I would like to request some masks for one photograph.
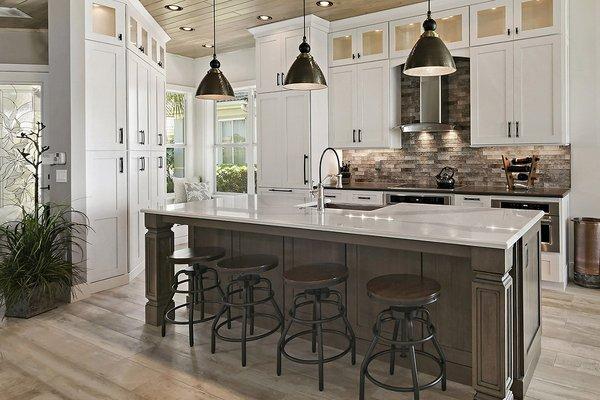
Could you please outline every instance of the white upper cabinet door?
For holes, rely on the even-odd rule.
[[[336,148],[341,148],[356,147],[358,142],[357,135],[358,128],[356,119],[357,111],[357,70],[355,65],[329,68],[329,146]]]
[[[515,41],[514,45],[515,129],[516,141],[531,144],[542,143],[555,144],[564,142],[563,131],[562,103],[563,97],[561,87],[562,66],[561,61],[561,36],[554,35],[544,37]]]
[[[309,187],[310,179],[310,117],[310,92],[306,91],[286,91],[282,93],[283,111],[282,117],[284,125],[282,132],[285,138],[285,148],[281,150],[285,152],[286,177],[283,186],[291,188],[305,188]]]
[[[406,18],[390,22],[389,28],[390,32],[390,48],[389,53],[391,58],[402,57],[407,57],[423,32],[422,23],[425,17],[421,16],[416,16],[414,17]]]
[[[282,62],[282,43],[281,34],[258,38],[256,42],[257,78],[257,93],[264,93],[281,91],[283,82],[281,76],[284,68]]]
[[[86,13],[85,17],[86,33],[86,39],[88,39],[120,46],[124,46],[125,30],[125,4],[112,0],[86,0]]]
[[[299,54],[300,54],[299,47],[302,42],[303,34],[303,30],[301,29],[299,30],[294,30],[286,32],[282,34],[282,41],[283,59],[281,75],[281,81],[283,85],[285,77],[291,66],[296,59]],[[307,40],[310,44],[310,39],[308,36]]]
[[[389,133],[389,77],[390,73],[389,64],[389,60],[374,62],[357,65],[357,134],[356,138],[358,147],[369,148],[386,147],[388,143]]]
[[[258,183],[259,187],[281,187],[284,181],[283,176],[282,169],[286,162],[285,157],[284,122],[283,107],[281,103],[281,93],[257,94],[257,114],[258,150]]]
[[[148,115],[147,140],[148,146],[154,148],[158,147],[158,105],[157,98],[158,80],[159,72],[150,67],[148,70],[149,81],[148,88]]]
[[[126,151],[89,151],[86,156],[86,168],[87,182],[92,182],[87,188],[87,215],[89,219],[91,228],[88,232],[87,241],[87,254],[86,261],[88,282],[90,283],[122,275],[127,273],[127,162]]]
[[[471,38],[470,42],[472,46],[509,41],[513,40],[515,33],[513,26],[513,0],[497,0],[470,6],[470,21],[471,27],[470,32]]]
[[[138,54],[141,43],[141,24],[138,20],[137,16],[133,14],[128,14],[127,21],[127,47],[134,53]],[[128,9],[131,10],[131,8]]]
[[[562,13],[564,13],[565,0],[515,0],[514,20],[516,37],[518,39],[560,33],[562,26]]]
[[[457,49],[468,48],[470,43],[469,30],[469,7],[461,7],[463,8],[452,9],[434,13],[432,16],[435,20],[437,25],[436,31],[449,50]]]
[[[138,104],[137,113],[138,127],[137,142],[140,147],[145,148],[149,145],[149,118],[150,96],[150,84],[151,80],[150,75],[151,68],[144,62],[139,62],[137,66],[138,70],[137,79],[138,79],[137,86]]]
[[[514,96],[513,81],[513,42],[508,42],[491,45],[471,48],[470,70],[471,76],[471,144],[476,146],[481,145],[496,145],[514,143],[515,129],[513,115],[513,100]]]
[[[355,34],[355,30],[348,30],[346,31],[336,32],[329,35],[329,66],[332,67],[351,64],[355,62],[356,58],[356,47],[357,47]]]
[[[387,59],[389,47],[388,42],[388,22],[356,29],[355,37],[357,38],[356,47],[356,62],[366,62]]]
[[[86,100],[85,104],[86,110],[86,137],[88,150],[117,150],[126,148],[125,139],[126,117],[126,77],[125,48],[94,42],[87,42],[86,47]]]

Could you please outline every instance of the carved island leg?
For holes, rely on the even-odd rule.
[[[174,246],[174,235],[171,229],[172,224],[163,222],[161,216],[153,214],[145,214],[145,224],[148,231],[145,236],[145,276],[146,280],[145,285],[147,302],[145,308],[145,323],[156,326],[160,325],[162,321],[162,314],[170,297],[171,283],[174,272],[174,268],[172,263],[168,262],[168,256],[173,252]]]
[[[472,286],[472,368],[473,380],[472,385],[476,392],[475,400],[512,400],[514,396],[510,389],[512,384],[513,373],[513,282],[509,273],[512,266],[512,250],[472,249],[472,260],[473,277]]]

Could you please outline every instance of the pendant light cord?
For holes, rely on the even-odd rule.
[[[213,0],[213,59],[216,59],[216,0]]]
[[[303,42],[306,42],[306,0],[302,0],[303,2]]]
[[[427,18],[430,19],[431,19],[431,9],[430,4],[431,6],[431,0],[428,0],[428,7]]]

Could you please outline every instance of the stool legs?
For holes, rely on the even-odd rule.
[[[396,344],[392,344],[391,346],[390,359],[390,364],[389,371],[390,375],[394,375],[395,369]],[[392,339],[397,342],[399,330],[400,325],[400,321],[395,321]]]

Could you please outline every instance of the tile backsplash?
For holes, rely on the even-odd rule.
[[[511,158],[529,156],[533,154],[539,155],[541,160],[539,166],[540,179],[535,185],[539,187],[551,187],[570,188],[571,155],[570,146],[506,146],[474,148],[470,146],[470,111],[469,60],[456,58],[458,72],[442,79],[442,91],[447,93],[448,109],[448,121],[456,125],[458,130],[454,132],[402,134],[403,148],[390,150],[343,150],[343,160],[351,165],[352,178],[354,182],[386,182],[403,184],[428,183],[435,184],[435,177],[444,165],[458,169],[455,176],[458,185],[487,185],[491,186],[506,185],[506,180],[502,167],[501,158],[503,154]],[[402,124],[419,121],[418,108],[419,100],[418,79],[403,76],[401,84],[402,92]]]

